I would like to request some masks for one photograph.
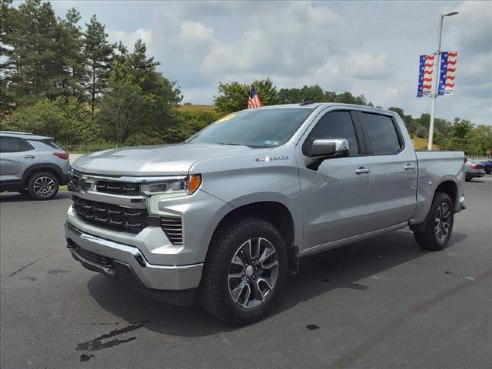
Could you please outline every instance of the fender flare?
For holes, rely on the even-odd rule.
[[[33,165],[26,169],[23,176],[22,180],[23,186],[27,186],[27,183],[31,175],[35,172],[47,171],[52,172],[55,174],[58,179],[60,183],[60,185],[63,184],[65,175],[63,173],[61,169],[57,166],[53,164],[49,163],[39,163]]]

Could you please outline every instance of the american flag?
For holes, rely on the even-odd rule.
[[[248,109],[256,108],[260,108],[261,106],[261,102],[256,91],[252,86],[250,89],[248,101]]]
[[[420,55],[419,76],[417,97],[421,97],[425,95],[431,95],[432,92],[433,78],[435,55],[431,53],[431,55]]]
[[[445,95],[452,94],[454,86],[457,56],[457,51],[451,52],[445,52],[441,53],[440,79],[439,80],[438,95]]]

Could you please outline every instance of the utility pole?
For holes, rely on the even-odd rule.
[[[439,79],[440,73],[441,42],[442,38],[443,21],[445,17],[453,16],[458,14],[458,12],[452,12],[440,15],[440,20],[438,38],[438,46],[437,50],[434,54],[435,56],[434,60],[433,81],[433,86],[431,96],[432,101],[431,104],[431,112],[429,133],[428,144],[428,150],[431,151],[432,150],[434,131],[435,105],[438,94]]]

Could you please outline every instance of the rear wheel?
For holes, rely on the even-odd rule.
[[[287,255],[285,243],[279,231],[271,224],[263,219],[253,218],[247,218],[236,222],[222,230],[218,236],[214,237],[205,266],[200,292],[202,304],[207,311],[221,320],[229,324],[247,324],[258,320],[265,316],[272,307],[282,291],[285,282],[287,265]]]
[[[425,228],[421,231],[414,230],[414,236],[416,240],[423,248],[434,251],[441,250],[446,247],[451,237],[454,221],[454,210],[452,201],[447,194],[438,192],[435,196],[430,210],[425,222]]]
[[[39,172],[34,174],[29,178],[27,188],[30,197],[36,200],[47,200],[52,198],[58,193],[59,187],[59,181],[57,177],[51,173],[47,172]]]

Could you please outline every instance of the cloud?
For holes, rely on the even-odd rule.
[[[200,22],[186,21],[181,24],[181,32],[180,39],[185,43],[215,43],[214,32],[212,28],[207,27]]]
[[[211,47],[201,66],[204,73],[211,73],[219,77],[222,73],[236,73],[240,74],[258,72],[266,76],[279,77],[307,75],[324,65],[329,56],[337,46],[333,34],[333,30],[343,26],[340,21],[340,17],[328,8],[316,8],[307,3],[288,3],[285,7],[277,8],[278,18],[274,22],[271,14],[260,12],[256,15],[250,12],[242,15],[248,20],[246,27],[238,38],[229,42],[218,42]],[[328,46],[320,48],[320,44]]]
[[[135,31],[130,33],[123,31],[116,31],[110,30],[108,33],[108,41],[111,43],[118,43],[120,42],[130,50],[133,50],[133,47],[137,40],[142,40],[146,45],[149,50],[152,50],[153,44],[152,30],[148,29],[140,28]]]
[[[419,3],[411,2],[363,1],[341,2],[171,2],[125,2],[123,6],[114,6],[114,2],[79,2],[74,4],[81,12],[85,23],[94,11],[114,42],[121,40],[130,47],[139,38],[146,42],[149,55],[161,62],[160,70],[168,78],[180,83],[186,101],[197,103],[212,103],[219,82],[239,81],[245,83],[261,78],[271,78],[278,88],[318,84],[324,89],[339,92],[349,91],[383,107],[398,106],[414,116],[430,112],[430,100],[416,97],[419,56],[436,50],[439,14],[458,10],[459,15],[445,18],[443,32],[443,50],[459,50],[455,95],[438,98],[437,115],[450,120],[457,116],[470,118],[479,123],[492,124],[492,22],[492,2],[480,1],[446,1]],[[67,8],[53,1],[53,6],[64,12]]]
[[[348,55],[347,62],[347,69],[348,75],[354,78],[371,79],[379,79],[383,78],[386,79],[390,77],[392,73],[388,61],[388,54],[373,54],[369,52],[353,52]]]

